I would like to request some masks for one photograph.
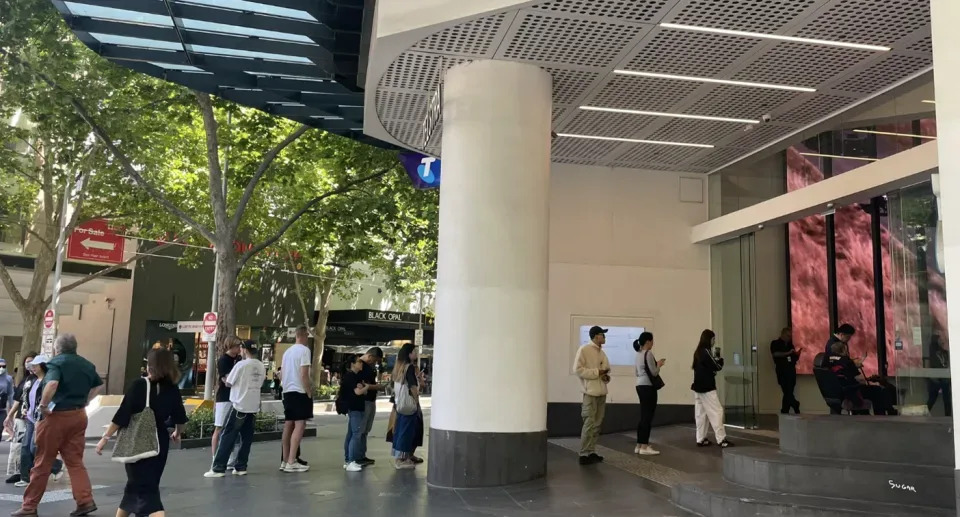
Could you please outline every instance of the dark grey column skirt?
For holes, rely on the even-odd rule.
[[[428,483],[435,486],[449,488],[475,488],[500,486],[520,483],[544,477],[546,473],[547,447],[547,432],[519,433],[480,433],[431,429],[429,443]]]

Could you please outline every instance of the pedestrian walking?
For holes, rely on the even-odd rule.
[[[48,357],[42,354],[34,357],[29,364],[35,380],[30,384],[30,388],[24,394],[24,421],[25,427],[20,454],[20,479],[14,486],[21,487],[28,486],[31,476],[31,470],[35,463],[37,447],[36,440],[36,427],[39,415],[39,407],[43,383],[46,377]],[[55,459],[51,469],[51,479],[58,482],[63,477],[63,462],[59,459]]]
[[[30,363],[38,354],[30,352],[25,356],[20,380],[15,389],[14,396],[14,403],[4,421],[3,425],[11,437],[11,444],[8,456],[7,475],[6,484],[21,482],[21,449],[23,445],[26,428],[24,420],[24,409],[23,398],[25,389],[28,393],[37,376],[32,374]]]
[[[52,467],[57,455],[61,454],[70,476],[73,495],[77,507],[69,516],[74,517],[85,516],[97,510],[88,473],[83,462],[87,421],[85,407],[97,394],[102,382],[93,364],[77,354],[77,340],[73,334],[63,334],[57,337],[54,346],[56,354],[46,365],[47,371],[38,409],[41,416],[36,427],[36,458],[20,509],[11,513],[12,517],[32,517],[37,515],[37,508],[46,490]]]
[[[227,417],[223,433],[214,458],[212,468],[204,476],[210,478],[224,478],[230,456],[238,440],[240,444],[233,471],[234,475],[243,476],[247,474],[249,456],[255,429],[256,418],[261,406],[261,392],[266,376],[265,367],[258,358],[256,341],[248,340],[243,342],[241,351],[242,360],[235,365],[224,383],[231,389],[230,396],[231,407]]]
[[[159,486],[167,461],[171,441],[179,443],[187,418],[178,384],[181,372],[172,352],[166,349],[153,349],[147,355],[147,377],[134,380],[127,391],[111,423],[96,447],[97,454],[102,454],[104,448],[112,436],[120,430],[128,427],[133,416],[142,412],[148,407],[154,412],[160,454],[156,456],[125,464],[127,480],[116,517],[126,517],[132,514],[137,516],[164,517],[165,511],[160,496]],[[167,427],[168,421],[175,426],[171,434]]]

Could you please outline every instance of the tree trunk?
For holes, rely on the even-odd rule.
[[[334,281],[333,279],[323,279],[319,286],[319,296],[317,309],[318,313],[318,319],[314,329],[313,352],[315,368],[313,377],[315,386],[315,392],[325,380],[321,374],[323,370],[323,357],[326,333],[327,322],[329,315],[329,307],[332,296]]]
[[[225,338],[236,335],[236,304],[239,267],[235,251],[230,245],[229,247],[217,247],[218,273],[218,327],[217,358],[225,351],[224,346]]]
[[[23,331],[21,349],[21,359],[25,357],[28,353],[41,351],[41,329],[43,317],[46,308],[40,304],[30,304],[21,314],[23,321]]]

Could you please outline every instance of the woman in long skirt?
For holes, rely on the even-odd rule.
[[[162,348],[150,350],[147,359],[147,379],[136,379],[127,391],[121,405],[96,449],[100,455],[109,439],[119,430],[128,426],[133,416],[146,408],[147,387],[150,387],[150,408],[154,410],[159,443],[159,455],[125,465],[128,480],[116,517],[128,517],[131,513],[138,516],[165,517],[164,508],[160,498],[159,485],[166,463],[171,439],[176,442],[180,439],[183,427],[187,419],[181,395],[177,383],[181,374],[171,351]],[[168,434],[166,423],[168,419],[176,426],[172,434]]]
[[[401,383],[401,389],[407,389],[417,402],[418,407],[417,411],[410,415],[396,413],[393,431],[393,448],[396,453],[395,468],[400,469],[410,469],[415,467],[414,454],[416,447],[422,443],[423,424],[419,406],[419,385],[415,365],[417,359],[415,346],[411,343],[407,343],[399,350],[392,376],[395,383]]]

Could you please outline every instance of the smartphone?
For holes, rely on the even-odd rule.
[[[719,359],[721,356],[721,348],[719,347],[715,347],[714,350],[714,357]]]

